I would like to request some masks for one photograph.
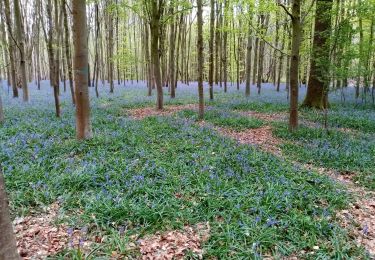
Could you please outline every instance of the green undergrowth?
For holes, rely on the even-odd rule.
[[[351,201],[344,189],[326,177],[302,169],[250,146],[237,144],[229,139],[220,136],[210,129],[193,124],[191,120],[175,117],[151,117],[140,121],[114,116],[107,110],[93,110],[93,120],[94,138],[85,142],[77,142],[74,138],[73,112],[66,112],[60,120],[56,119],[50,111],[39,109],[32,115],[15,110],[7,111],[9,118],[0,130],[1,149],[0,156],[4,169],[13,215],[28,214],[31,209],[37,210],[56,201],[60,202],[71,227],[80,228],[86,225],[91,233],[97,226],[108,237],[90,257],[109,257],[113,250],[130,257],[137,254],[127,249],[124,244],[130,236],[136,234],[140,237],[155,232],[181,228],[185,225],[209,221],[211,226],[210,239],[203,245],[206,258],[215,257],[222,259],[257,259],[265,255],[284,256],[298,253],[305,250],[323,259],[361,257],[364,253],[354,245],[344,230],[337,225],[334,217],[336,210],[343,208]],[[120,227],[125,227],[125,232],[121,237],[117,235]],[[73,257],[75,253],[70,250],[60,254]],[[320,248],[314,251],[315,245]]]
[[[226,106],[230,109],[233,110],[250,111],[254,111],[266,113],[277,112],[281,112],[288,111],[288,105],[283,103],[275,103],[263,102],[248,100],[244,100],[242,101],[237,101],[224,105]]]
[[[263,121],[259,119],[247,116],[244,116],[234,112],[230,112],[222,110],[216,109],[206,109],[204,116],[204,121],[208,122],[216,126],[226,127],[232,129],[236,131],[242,131],[247,129],[258,128],[263,125]],[[179,111],[178,116],[196,121],[198,121],[198,115],[197,111],[191,110],[184,110],[180,112]]]
[[[355,180],[364,186],[371,189],[375,189],[375,139],[373,134],[355,133],[354,134],[343,132],[333,129],[313,128],[302,126],[294,133],[289,133],[287,125],[283,123],[274,123],[274,134],[283,139],[291,141],[281,145],[284,155],[298,161],[306,163],[311,163],[315,165],[333,169],[344,175],[346,174],[353,175]]]
[[[335,108],[333,109],[329,109],[326,116],[324,111],[314,110],[302,110],[302,117],[313,122],[320,123],[322,126],[326,120],[328,127],[335,128],[347,128],[355,130],[366,133],[375,133],[375,114],[373,109],[359,110],[355,110],[353,107],[349,108]]]
[[[92,118],[93,138],[84,142],[76,142],[74,112],[68,99],[62,100],[63,107],[62,119],[55,119],[52,102],[47,105],[44,100],[26,106],[17,103],[5,104],[6,121],[0,128],[0,160],[4,172],[13,217],[40,213],[45,206],[58,201],[61,205],[59,223],[64,222],[70,227],[76,229],[87,228],[89,237],[97,235],[104,238],[102,243],[94,244],[89,259],[109,259],[114,251],[131,259],[140,256],[138,251],[129,249],[128,244],[146,235],[209,221],[211,227],[209,240],[202,245],[205,253],[204,259],[261,259],[269,255],[279,260],[286,256],[296,256],[300,259],[367,259],[363,249],[358,247],[345,229],[340,227],[335,216],[338,210],[346,208],[352,199],[344,187],[328,178],[262,151],[251,145],[240,145],[229,138],[225,138],[210,128],[196,124],[197,112],[190,110],[181,111],[176,116],[164,117],[151,117],[140,120],[132,120],[124,115],[124,110],[154,105],[155,97],[145,97],[146,89],[126,92],[120,95],[104,95],[100,99],[92,98]],[[321,129],[302,127],[296,133],[288,134],[286,123],[273,123],[275,135],[290,142],[282,146],[284,155],[289,158],[343,171],[359,173],[354,177],[363,185],[374,189],[374,139],[368,126],[355,128],[366,133],[352,134],[332,130],[328,133]],[[206,110],[205,120],[211,124],[240,131],[251,128],[261,127],[265,122],[255,118],[243,116],[232,110],[251,110],[267,113],[287,111],[287,103],[274,103],[268,100],[239,98],[243,93],[215,94],[215,100],[205,103],[211,108]],[[194,94],[166,100],[166,105],[180,105],[197,103]],[[82,257],[79,252],[68,248],[57,256],[61,259],[78,259]],[[348,112],[348,116],[355,118],[357,114]],[[198,258],[192,254],[187,259]]]

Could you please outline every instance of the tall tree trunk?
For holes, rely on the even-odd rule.
[[[97,2],[95,5],[95,34],[96,38],[95,45],[95,64],[94,69],[95,81],[94,81],[96,97],[98,98],[99,96],[98,86],[99,68],[99,55],[98,50],[99,52],[98,46],[98,42],[100,38],[99,35],[100,31],[99,12],[99,7]]]
[[[177,89],[178,77],[179,74],[183,75],[182,74],[180,69],[179,71],[179,60],[180,50],[182,43],[181,44],[182,38],[182,30],[184,23],[184,18],[183,14],[181,14],[178,28],[177,46],[176,53],[176,58],[175,56],[176,64],[176,69],[174,75],[173,81],[174,87],[172,88]],[[176,29],[177,31],[177,28]]]
[[[1,15],[0,23],[1,41],[3,48],[3,54],[1,58],[2,58],[4,63],[2,64],[9,64],[8,59],[9,59],[8,48],[7,49],[8,44],[6,36],[5,27],[5,22],[4,24],[5,19],[3,15],[2,17],[3,11],[3,6],[1,1],[0,4],[0,17]],[[7,85],[8,87],[12,85],[10,83],[11,79],[9,66],[4,66],[4,72],[6,72]]]
[[[175,85],[174,81],[175,77],[175,38],[176,40],[175,32],[175,28],[176,28],[174,16],[173,12],[174,12],[173,2],[172,1],[171,6],[169,11],[172,18],[170,27],[170,31],[169,54],[169,85],[171,92],[170,91],[170,96],[171,98],[175,98]]]
[[[261,85],[263,80],[264,60],[264,56],[265,44],[264,40],[261,40],[259,44],[258,66],[257,80],[257,84],[258,94],[260,94],[261,89]],[[267,15],[261,14],[260,17],[262,32],[266,33],[267,31],[268,22],[269,16]]]
[[[38,20],[37,29],[37,35],[36,51],[36,64],[37,82],[37,87],[39,91],[41,88],[41,83],[40,85],[41,80],[41,76],[40,55],[40,40],[39,42],[40,36],[40,28],[39,26],[40,22],[39,11],[40,5],[38,1],[37,5],[38,11],[38,15],[37,22]]]
[[[23,101],[28,103],[29,99],[29,98],[27,82],[26,65],[25,48],[24,29],[23,28],[20,9],[19,0],[13,0],[14,6],[15,23],[16,27],[17,41],[17,47],[19,51],[20,66],[20,70],[21,82],[23,93]]]
[[[149,40],[149,30],[147,26],[147,24],[145,24],[144,27],[144,43],[145,55],[147,70],[147,77],[148,83],[147,81],[148,89],[148,96],[151,96],[152,94],[153,82],[153,71],[152,64],[150,59]]]
[[[256,83],[258,67],[258,61],[259,57],[258,56],[259,38],[257,35],[255,39],[254,54],[253,72],[253,76],[252,83],[254,84]],[[259,28],[260,18],[260,16],[258,16],[257,23],[257,27],[255,28]]]
[[[0,124],[3,123],[5,118],[4,117],[4,113],[2,99],[1,94],[2,96],[1,90],[0,92]],[[2,87],[2,81],[1,79],[0,88]]]
[[[291,131],[295,131],[298,127],[298,90],[299,68],[299,57],[301,41],[301,33],[302,35],[301,27],[300,14],[301,4],[301,0],[292,0],[292,41],[290,63],[290,106],[289,129]]]
[[[246,63],[246,85],[245,94],[247,97],[250,96],[251,80],[251,63],[252,45],[252,39],[251,32],[252,34],[251,27],[251,22],[250,20],[249,24],[247,44]]]
[[[197,36],[198,62],[198,84],[199,106],[199,118],[202,119],[204,118],[204,109],[203,78],[203,65],[204,60],[203,55],[203,27],[202,6],[202,0],[197,0],[197,4],[198,10],[197,14],[198,30]]]
[[[88,88],[88,55],[87,32],[86,9],[86,0],[74,0],[72,5],[73,25],[74,58],[73,62],[74,74],[74,80],[76,92],[76,135],[77,139],[86,139],[92,137],[90,119],[89,95]]]
[[[283,70],[283,66],[284,54],[282,53],[280,53],[278,65],[277,80],[276,85],[276,89],[279,93],[280,89],[280,86],[281,78]],[[283,32],[282,41],[281,50],[284,51],[285,45],[285,40],[287,32],[287,25],[285,21],[285,23]]]
[[[329,41],[331,30],[331,12],[333,1],[331,0],[318,0],[316,4],[316,15],[314,29],[314,34],[309,79],[306,97],[303,103],[303,106],[321,109],[327,108],[328,104],[328,92],[330,76],[329,77],[330,51]]]
[[[363,21],[362,17],[361,12],[359,12],[358,19],[359,40],[359,56],[357,70],[357,76],[356,89],[355,96],[357,100],[359,98],[361,81],[361,77],[363,74],[363,61],[364,55],[363,51],[364,47],[364,40],[363,25]],[[358,0],[358,6],[361,6],[361,1],[363,0]]]
[[[9,208],[8,203],[8,198],[6,192],[5,185],[5,181],[0,167],[0,228],[1,232],[0,241],[0,259],[9,260],[17,260],[22,258],[18,255],[15,237],[13,230],[12,223],[10,216]]]
[[[210,31],[209,50],[209,96],[210,100],[214,99],[213,91],[213,87],[214,59],[214,40],[215,20],[215,2],[214,0],[210,0],[211,11],[210,12]]]
[[[228,21],[229,19],[228,14],[228,10],[229,0],[224,0],[224,24],[223,43],[223,51],[222,49],[223,57],[223,74],[224,88],[224,92],[227,92],[227,81],[228,68],[227,70],[228,62],[228,52],[227,48],[228,36]]]
[[[13,93],[13,97],[15,98],[19,96],[18,92],[16,76],[16,72],[14,50],[14,42],[12,39],[13,32],[12,20],[10,15],[10,11],[9,0],[4,0],[4,9],[5,19],[7,26],[8,36],[7,34],[8,42],[8,49],[10,65],[11,82]]]
[[[73,81],[72,62],[70,51],[70,46],[69,41],[70,37],[69,33],[68,20],[66,9],[66,0],[62,0],[62,8],[64,20],[64,45],[65,53],[67,64],[67,68],[70,88],[73,106],[75,103],[75,97]]]
[[[163,94],[162,81],[160,67],[159,47],[160,37],[160,22],[162,11],[162,6],[159,5],[157,1],[152,1],[151,6],[151,19],[150,23],[151,41],[151,58],[155,81],[156,84],[157,96],[156,108],[159,110],[163,110]]]
[[[220,30],[219,30],[221,26],[220,22],[221,6],[221,2],[220,4],[217,0],[216,5],[217,5],[216,12],[216,23],[215,42],[215,83],[217,86],[219,82],[219,78],[220,60],[220,42],[221,44]]]
[[[57,87],[58,95],[60,95],[60,49],[56,47],[58,46],[60,45],[61,32],[60,31],[61,27],[60,24],[61,20],[59,16],[59,12],[58,5],[59,7],[59,2],[58,0],[54,0],[54,7],[55,5],[54,12],[54,17],[55,23],[54,21],[55,39],[55,43],[54,41],[55,47],[54,60],[55,78],[56,82],[55,83]]]
[[[107,14],[106,12],[107,22],[108,37],[107,48],[107,54],[108,74],[108,79],[110,87],[110,93],[113,93],[114,91],[113,71],[114,71],[113,51],[113,26],[112,13],[110,12],[111,8],[112,0],[108,1],[107,2]]]
[[[46,35],[49,65],[50,79],[51,84],[53,88],[54,93],[55,107],[56,117],[60,117],[61,112],[60,110],[60,106],[58,90],[58,84],[59,80],[56,71],[55,57],[56,53],[54,53],[54,34],[53,32],[54,28],[52,16],[52,2],[53,1],[49,0],[47,2],[47,7],[48,31],[48,36]],[[54,25],[57,26],[57,24]]]
[[[287,61],[285,62],[287,63],[286,66],[285,74],[286,80],[285,88],[287,92],[287,96],[289,99],[290,91],[290,69],[291,59],[288,57],[286,57]],[[287,50],[289,51],[291,47],[291,40],[288,39],[287,42]],[[289,28],[288,30],[288,34],[290,35],[291,38],[291,33]]]
[[[278,61],[277,63],[278,57],[278,51],[276,48],[274,51],[273,58],[272,73],[273,85],[276,86],[277,80],[277,69]],[[274,47],[278,48],[279,42],[279,20],[278,11],[276,11],[275,17],[276,21],[276,25],[275,32],[276,30],[275,43]]]

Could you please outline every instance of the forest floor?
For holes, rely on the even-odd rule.
[[[369,259],[375,255],[375,115],[373,106],[352,99],[352,88],[345,89],[346,101],[341,101],[342,93],[330,93],[331,108],[328,113],[328,129],[324,128],[324,115],[321,111],[302,110],[299,130],[292,134],[287,129],[288,103],[285,91],[276,92],[271,85],[265,83],[261,95],[254,94],[247,100],[243,94],[243,85],[238,92],[233,85],[226,94],[219,87],[215,88],[215,101],[206,100],[205,121],[197,120],[197,85],[179,85],[175,100],[165,96],[166,108],[161,113],[154,110],[154,97],[146,97],[146,89],[143,83],[117,87],[112,96],[102,87],[99,100],[92,95],[92,121],[94,136],[91,140],[79,143],[74,138],[74,109],[71,105],[68,92],[62,92],[62,119],[54,118],[52,91],[45,81],[40,92],[31,86],[31,103],[26,105],[7,96],[3,89],[6,123],[0,127],[0,159],[5,175],[19,248],[24,259],[50,258],[175,259],[190,258],[221,259],[330,259]],[[301,99],[306,91],[301,87]]]

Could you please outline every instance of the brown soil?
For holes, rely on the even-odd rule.
[[[253,129],[248,129],[241,132],[237,132],[233,130],[226,128],[217,127],[215,128],[221,135],[227,136],[236,140],[242,144],[249,144],[258,146],[265,151],[272,153],[272,154],[281,155],[281,151],[278,147],[282,140],[275,138],[272,134],[272,128],[269,126],[264,126],[259,128]]]
[[[187,109],[197,109],[197,105],[195,104],[188,104],[186,105],[173,105],[167,106],[162,110],[156,110],[156,108],[152,107],[148,107],[135,109],[131,109],[127,110],[131,118],[139,120],[152,116],[166,116],[171,115],[180,111]]]
[[[162,233],[157,233],[139,240],[140,251],[142,255],[142,259],[147,260],[154,260],[161,259],[166,260],[179,259],[183,259],[188,251],[192,252],[200,258],[198,259],[203,259],[202,243],[208,240],[209,237],[210,227],[208,222],[198,224],[194,227],[189,226],[185,226],[183,230],[175,230]]]

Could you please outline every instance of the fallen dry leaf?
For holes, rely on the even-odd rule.
[[[162,110],[156,110],[155,107],[149,107],[134,109],[130,109],[126,111],[128,111],[131,118],[139,120],[152,116],[164,116],[171,115],[177,112],[187,109],[196,109],[198,105],[192,104],[188,104],[186,105],[171,105],[167,106]]]
[[[52,256],[69,247],[79,247],[83,250],[89,250],[91,243],[92,242],[84,240],[85,234],[82,230],[70,230],[67,226],[63,224],[56,226],[53,223],[57,218],[59,207],[59,203],[54,203],[47,208],[47,212],[36,216],[18,217],[13,221],[14,229],[16,236],[18,249],[20,254],[23,259],[44,259],[48,256]]]
[[[141,254],[143,260],[159,260],[184,259],[185,254],[190,251],[197,255],[201,260],[203,257],[202,243],[208,240],[209,236],[210,228],[208,221],[207,223],[199,223],[193,227],[189,226],[185,226],[183,230],[178,231],[178,230],[169,231],[162,233],[157,233],[151,236],[148,236],[138,241]]]

